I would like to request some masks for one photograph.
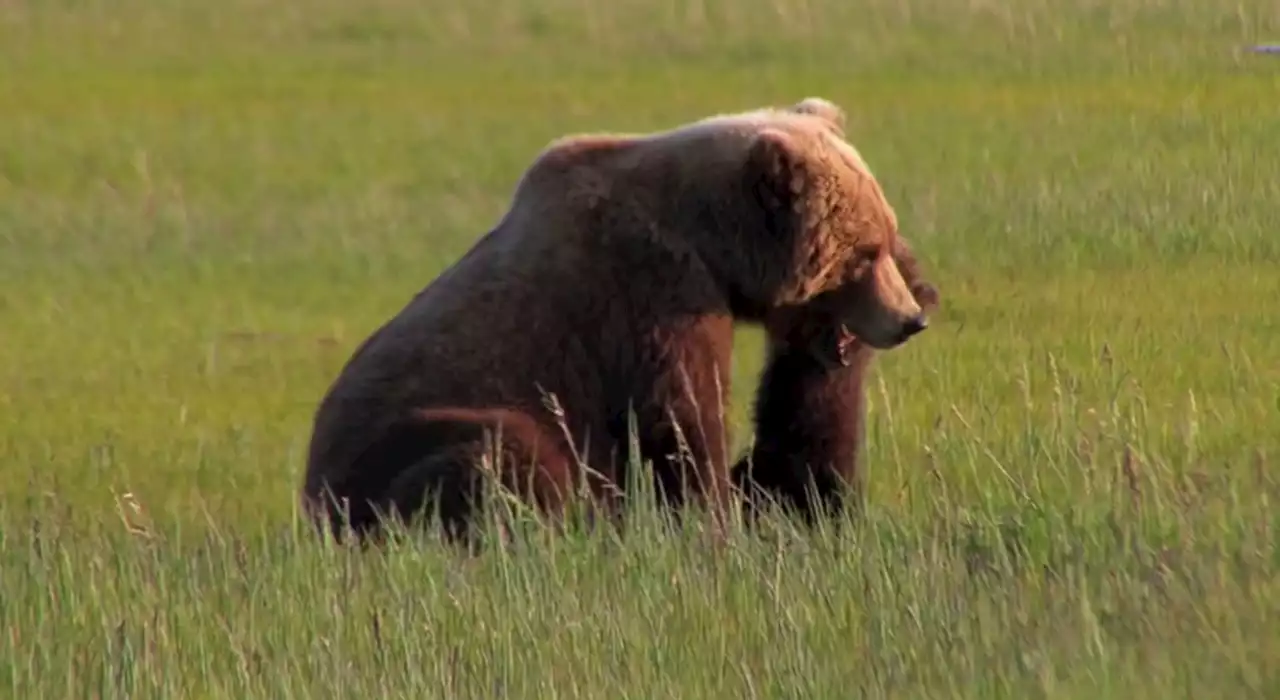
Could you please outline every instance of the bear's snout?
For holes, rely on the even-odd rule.
[[[928,318],[924,314],[920,314],[904,322],[900,334],[899,343],[903,342],[923,331],[928,328]]]

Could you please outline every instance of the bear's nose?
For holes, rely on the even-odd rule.
[[[903,325],[902,332],[902,337],[904,340],[913,336],[928,328],[928,320],[926,316],[922,314],[910,319]]]

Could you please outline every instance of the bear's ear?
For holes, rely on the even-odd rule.
[[[796,234],[796,205],[805,189],[807,180],[805,169],[804,153],[795,136],[780,129],[766,126],[755,134],[750,144],[745,163],[744,183],[751,197],[760,208],[766,229],[778,240],[788,240]]]
[[[919,282],[911,285],[911,291],[917,303],[926,311],[931,311],[937,308],[940,300],[938,291],[933,285],[927,282]]]
[[[846,115],[843,109],[834,103],[821,97],[808,97],[790,108],[791,112],[816,116],[830,123],[842,136],[846,126]]]
[[[768,194],[778,201],[772,202],[766,200],[764,204],[775,204],[779,206],[789,206],[791,201],[802,192],[804,185],[804,167],[803,152],[795,136],[779,129],[767,127],[760,130],[752,140],[747,157],[748,177],[760,190],[760,194]]]
[[[892,249],[892,255],[901,275],[907,282],[916,301],[928,311],[936,308],[939,303],[939,293],[934,285],[923,279],[923,272],[916,256],[907,239],[900,234],[894,238]]]

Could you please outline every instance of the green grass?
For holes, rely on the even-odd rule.
[[[1280,526],[1275,458],[1280,442],[1280,59],[1247,53],[1249,44],[1280,40],[1280,10],[1272,3],[1175,0],[1057,3],[1046,0],[616,0],[499,0],[475,5],[379,0],[20,2],[0,3],[0,659],[11,697],[812,697],[1135,698],[1280,696]],[[352,348],[499,218],[519,173],[550,139],[577,130],[645,130],[810,95],[836,100],[945,298],[931,331],[878,361],[867,447],[871,509],[860,526],[821,535],[734,536],[729,552],[712,556],[695,531],[664,535],[643,512],[622,543],[579,533],[463,560],[430,543],[363,555],[315,545],[296,531],[295,502],[312,409]],[[733,415],[738,445],[749,439],[749,392],[760,363],[761,338],[744,329],[737,348]]]

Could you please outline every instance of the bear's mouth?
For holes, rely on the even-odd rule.
[[[828,370],[834,370],[848,367],[852,365],[860,344],[858,338],[843,323],[838,325],[828,326],[828,330],[817,337],[810,347],[813,354],[823,367]]]
[[[842,367],[847,367],[851,365],[858,340],[856,336],[851,332],[845,324],[840,324],[836,330],[835,349],[836,362]]]

